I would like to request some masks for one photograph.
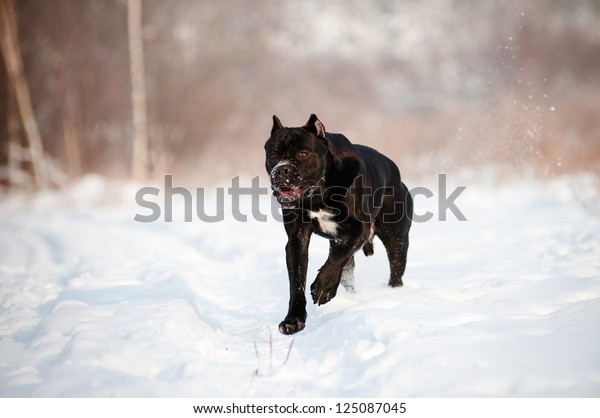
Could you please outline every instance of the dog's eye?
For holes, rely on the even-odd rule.
[[[298,152],[297,157],[302,160],[307,158],[308,156],[308,152],[302,151],[300,152]]]
[[[273,162],[277,160],[277,155],[274,153],[270,153],[269,155],[268,153],[268,157],[269,161]]]

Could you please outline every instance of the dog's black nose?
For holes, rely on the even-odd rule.
[[[291,171],[289,166],[287,165],[283,165],[285,166],[280,166],[275,172],[276,175],[278,176],[282,176],[286,177],[289,176],[290,172]]]
[[[271,178],[275,180],[283,181],[287,180],[289,181],[293,173],[292,166],[292,165],[288,163],[286,164],[279,164],[274,167],[271,172]]]

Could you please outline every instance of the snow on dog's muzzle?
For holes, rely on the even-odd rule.
[[[292,162],[288,160],[281,160],[271,169],[270,174],[270,178],[273,185],[286,185],[293,184],[294,177],[297,177],[297,169],[296,165]]]
[[[270,173],[270,178],[274,195],[279,203],[284,207],[293,207],[301,198],[305,188],[296,185],[300,181],[300,177],[298,174],[296,165],[288,160],[283,160],[274,166]]]

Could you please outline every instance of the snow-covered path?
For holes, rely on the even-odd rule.
[[[589,177],[577,182],[585,186],[575,194],[569,180],[496,186],[470,185],[457,201],[468,222],[433,220],[413,226],[405,288],[386,288],[388,268],[381,242],[375,242],[375,257],[356,256],[356,295],[341,290],[333,301],[321,307],[310,305],[306,330],[291,337],[280,335],[276,328],[287,308],[287,283],[284,254],[285,232],[277,221],[240,223],[232,219],[217,223],[133,222],[133,216],[141,210],[132,204],[96,207],[78,204],[82,195],[101,194],[107,183],[90,177],[69,192],[38,198],[27,210],[11,199],[0,204],[0,396],[260,396],[264,397],[375,396],[398,397],[425,396],[600,396],[600,223],[574,196],[586,196],[583,202],[598,206],[598,197],[592,197]],[[309,278],[311,282],[327,253],[327,241],[317,237],[312,240]],[[417,211],[423,212],[435,202],[417,199]]]

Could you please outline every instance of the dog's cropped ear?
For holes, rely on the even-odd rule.
[[[318,137],[325,138],[325,128],[323,124],[318,118],[315,114],[311,114],[308,121],[307,122],[303,128],[314,134]]]
[[[271,131],[271,135],[272,135],[277,131],[283,128],[283,126],[279,119],[276,115],[273,115],[273,126]]]

